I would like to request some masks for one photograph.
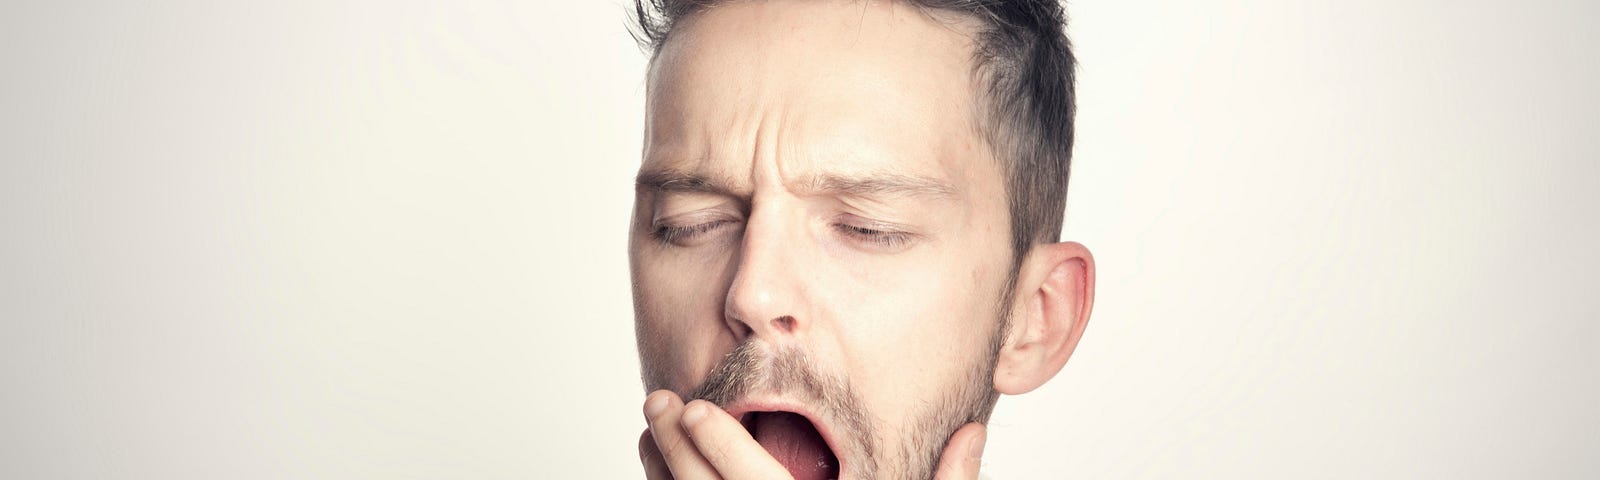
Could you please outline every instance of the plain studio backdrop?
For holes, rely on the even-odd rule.
[[[0,478],[636,478],[642,395],[635,352],[624,242],[642,130],[643,57],[624,28],[631,4],[606,2],[6,2],[0,16]],[[1600,300],[1593,272],[1600,267],[1600,64],[1593,1],[1076,1],[1068,6],[1081,67],[1079,131],[1065,237],[1090,245],[1099,260],[1098,307],[1080,349],[1053,383],[1025,396],[1003,398],[994,417],[984,471],[995,478],[1600,478]]]

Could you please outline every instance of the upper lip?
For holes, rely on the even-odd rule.
[[[766,412],[790,412],[803,416],[816,428],[826,445],[833,453],[838,462],[840,478],[848,478],[845,474],[846,468],[844,457],[835,440],[832,428],[828,423],[821,421],[820,415],[813,411],[805,404],[794,400],[777,398],[750,398],[735,401],[724,407],[725,411],[735,419],[742,421],[744,415],[751,413]]]

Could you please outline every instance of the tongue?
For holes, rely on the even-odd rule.
[[[755,440],[760,444],[784,466],[796,480],[826,480],[838,477],[837,460],[819,433],[805,417],[790,412],[762,412],[754,414],[750,428]]]

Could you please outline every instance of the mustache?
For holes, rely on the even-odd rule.
[[[790,397],[811,405],[821,421],[828,421],[838,435],[837,441],[849,442],[870,459],[874,444],[871,427],[859,395],[845,377],[820,372],[804,351],[792,346],[768,348],[753,341],[747,341],[737,346],[713,367],[703,382],[687,393],[686,399],[703,399],[724,407],[754,394],[765,393]]]
[[[702,383],[690,392],[688,398],[700,398],[723,406],[758,392],[768,392],[789,394],[811,401],[847,396],[848,387],[837,380],[827,379],[813,368],[808,357],[804,352],[792,347],[782,349],[770,354],[759,344],[748,341],[740,344],[715,365]]]

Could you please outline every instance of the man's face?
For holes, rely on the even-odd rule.
[[[818,429],[847,476],[907,477],[927,472],[953,429],[986,413],[992,393],[993,351],[1011,273],[1010,229],[1001,170],[975,126],[972,40],[964,23],[934,18],[898,3],[769,1],[720,4],[681,21],[653,64],[648,86],[647,133],[630,241],[638,341],[647,388],[712,399],[744,422],[770,452],[784,442],[804,442],[793,416],[754,412],[797,412]]]

